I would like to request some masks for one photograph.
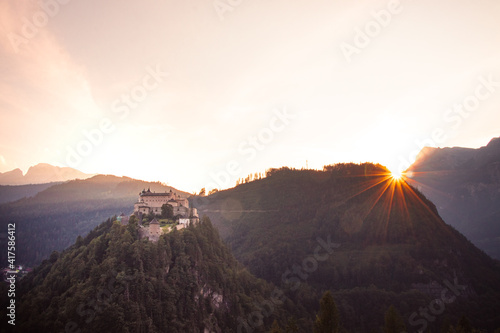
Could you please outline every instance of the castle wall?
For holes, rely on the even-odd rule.
[[[152,241],[158,241],[159,238],[162,233],[162,232],[161,228],[159,224],[153,224],[153,223],[149,225],[149,239]]]
[[[172,199],[172,197],[170,196],[142,196],[141,198],[145,204],[146,204],[152,207],[160,207],[160,209],[163,204],[167,204],[170,199]]]
[[[185,207],[189,207],[189,201],[186,199],[177,199],[177,202],[181,205]]]
[[[186,198],[181,198],[172,192],[166,193],[143,192],[140,195],[138,202],[134,206],[134,212],[140,212],[144,214],[154,213],[155,214],[161,214],[161,208],[164,204],[168,204],[172,206],[174,215],[180,215],[184,217],[188,217],[194,214],[189,210],[189,202]]]
[[[151,224],[147,227],[140,227],[139,230],[139,235],[141,239],[143,238],[147,238],[151,241],[153,242],[157,242],[162,234],[163,232],[159,224]]]
[[[177,215],[186,216],[184,217],[189,217],[189,208],[182,206],[176,206],[178,207],[173,207],[173,212],[174,216]]]

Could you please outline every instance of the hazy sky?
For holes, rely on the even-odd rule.
[[[89,173],[108,173],[149,180],[159,180],[187,191],[198,191],[202,187],[228,187],[249,173],[282,166],[321,168],[326,163],[376,161],[395,169],[412,160],[422,145],[480,147],[500,133],[500,2],[495,0],[392,1],[248,0],[119,0],[72,0],[16,1],[0,0],[0,173],[20,167],[23,171],[40,162],[73,167]]]

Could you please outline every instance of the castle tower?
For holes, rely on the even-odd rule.
[[[160,226],[160,224],[156,218],[155,218],[150,222],[149,227],[149,237],[148,237],[150,241],[156,242],[158,241],[161,234],[162,234],[162,230]]]

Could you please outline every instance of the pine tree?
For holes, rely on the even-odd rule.
[[[452,326],[449,318],[447,317],[445,317],[441,325],[440,333],[447,333],[451,330]]]
[[[299,330],[296,319],[293,317],[288,320],[287,325],[285,328],[285,333],[295,333],[299,331]]]
[[[281,333],[283,332],[280,327],[277,321],[278,320],[274,320],[273,325],[272,323],[271,330],[268,332],[273,333]]]
[[[456,325],[455,331],[458,333],[470,333],[474,332],[468,319],[463,315],[462,316],[459,321],[457,327]]]
[[[340,322],[338,310],[330,291],[326,291],[323,295],[320,301],[320,309],[315,321],[314,328],[314,333],[338,333],[339,331]]]
[[[406,326],[405,328],[404,322],[400,315],[393,305],[391,305],[388,309],[385,314],[385,321],[384,332],[387,333],[398,333],[406,331]]]

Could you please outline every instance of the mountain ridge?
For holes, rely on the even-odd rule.
[[[430,167],[434,171],[471,169],[480,167],[485,164],[493,162],[500,162],[499,153],[500,155],[500,137],[495,137],[490,140],[487,145],[477,148],[453,147],[445,147],[441,148],[431,147],[424,147],[417,156],[415,161],[406,171],[407,173],[416,171],[420,172],[427,171]]]
[[[38,193],[50,187],[61,183],[57,182],[54,182],[52,183],[33,184],[25,185],[0,185],[0,204],[12,202],[25,198],[33,197]]]
[[[30,167],[25,175],[19,168],[4,173],[0,173],[0,185],[21,185],[38,184],[56,182],[62,182],[75,179],[85,179],[94,176],[94,174],[87,174],[73,168],[67,167],[61,167],[55,166],[45,163],[40,163]]]
[[[476,149],[456,147],[446,148],[424,148],[415,162],[406,172],[408,182],[419,189],[435,203],[444,220],[461,232],[482,249],[497,259],[500,259],[500,212],[500,138],[493,138],[487,145]]]

